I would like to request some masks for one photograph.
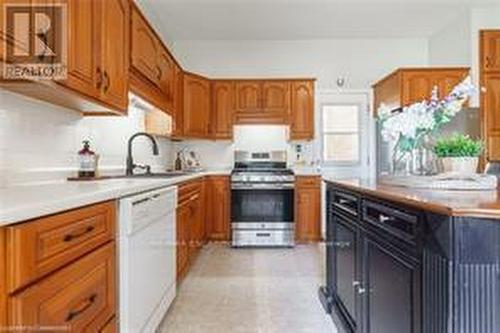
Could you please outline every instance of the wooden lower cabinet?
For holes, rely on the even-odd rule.
[[[114,244],[110,243],[21,292],[12,296],[8,301],[9,313],[9,327],[31,327],[45,329],[51,327],[55,330],[60,329],[77,332],[86,331],[98,331],[115,313],[115,252]]]
[[[0,330],[8,326],[17,331],[19,327],[26,327],[26,331],[43,331],[99,332],[115,316],[116,306],[116,261],[114,235],[116,216],[114,201],[109,201],[5,227],[0,229],[0,296]]]
[[[206,232],[208,240],[215,241],[229,241],[231,232],[230,219],[230,176],[212,176],[206,178],[205,184],[206,186]]]
[[[100,333],[114,333],[118,332],[118,325],[116,317],[113,317],[100,331]]]
[[[198,251],[204,244],[206,240],[205,233],[204,194],[204,184],[203,180],[197,180],[182,184],[180,184],[178,192],[177,223],[176,222],[177,232],[177,277],[179,281],[186,274]]]
[[[296,231],[296,240],[299,242],[316,242],[321,240],[321,180],[320,176],[296,176],[295,197],[295,209]]]

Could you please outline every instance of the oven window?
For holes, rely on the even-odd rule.
[[[231,213],[233,222],[294,222],[293,211],[293,203],[294,197],[292,189],[282,190],[257,190],[253,189],[249,190],[232,189]]]

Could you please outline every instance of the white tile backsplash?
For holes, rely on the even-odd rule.
[[[63,179],[76,172],[77,164],[77,152],[81,149],[82,141],[87,139],[91,141],[92,149],[100,155],[99,167],[102,173],[119,173],[124,171],[128,138],[136,132],[144,130],[144,119],[145,111],[131,108],[127,117],[83,117],[80,113],[6,91],[0,89],[0,186],[5,184]],[[289,163],[294,164],[296,156],[294,146],[288,142],[288,130],[287,126],[262,125],[234,126],[234,141],[216,141],[198,140],[173,143],[166,139],[157,138],[161,156],[153,157],[149,140],[145,138],[137,138],[133,152],[136,163],[153,165],[154,169],[159,170],[172,167],[175,151],[182,148],[194,149],[200,156],[202,167],[210,169],[228,169],[233,166],[234,150],[266,151],[271,150],[287,150]],[[314,154],[314,145],[306,141],[303,145],[303,156],[308,164],[312,161]]]
[[[77,167],[77,153],[81,146],[81,142],[86,139],[91,141],[92,149],[100,155],[100,169],[104,171],[111,170],[118,172],[123,172],[126,156],[127,140],[133,133],[144,130],[144,111],[136,109],[130,109],[128,117],[83,117],[80,113],[5,91],[0,89],[0,184],[13,183],[37,180],[47,180],[53,177],[66,177],[75,171]],[[144,163],[152,165],[157,169],[163,169],[170,164],[172,148],[170,141],[165,139],[157,139],[160,151],[160,156],[154,157],[149,142],[144,138],[138,138],[134,145],[134,158],[137,163]]]

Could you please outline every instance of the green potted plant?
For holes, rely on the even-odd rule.
[[[479,157],[483,149],[483,144],[481,140],[475,140],[466,135],[455,134],[454,136],[439,139],[434,146],[434,152],[441,162],[443,172],[451,172],[461,174],[472,174],[476,173],[478,165]]]

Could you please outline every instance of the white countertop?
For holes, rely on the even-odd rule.
[[[201,172],[170,178],[158,178],[136,179],[125,178],[94,181],[65,181],[36,184],[27,184],[0,188],[0,227],[80,207],[105,201],[112,200],[159,188],[175,185],[190,180],[209,175],[229,175],[231,170],[215,170]]]

